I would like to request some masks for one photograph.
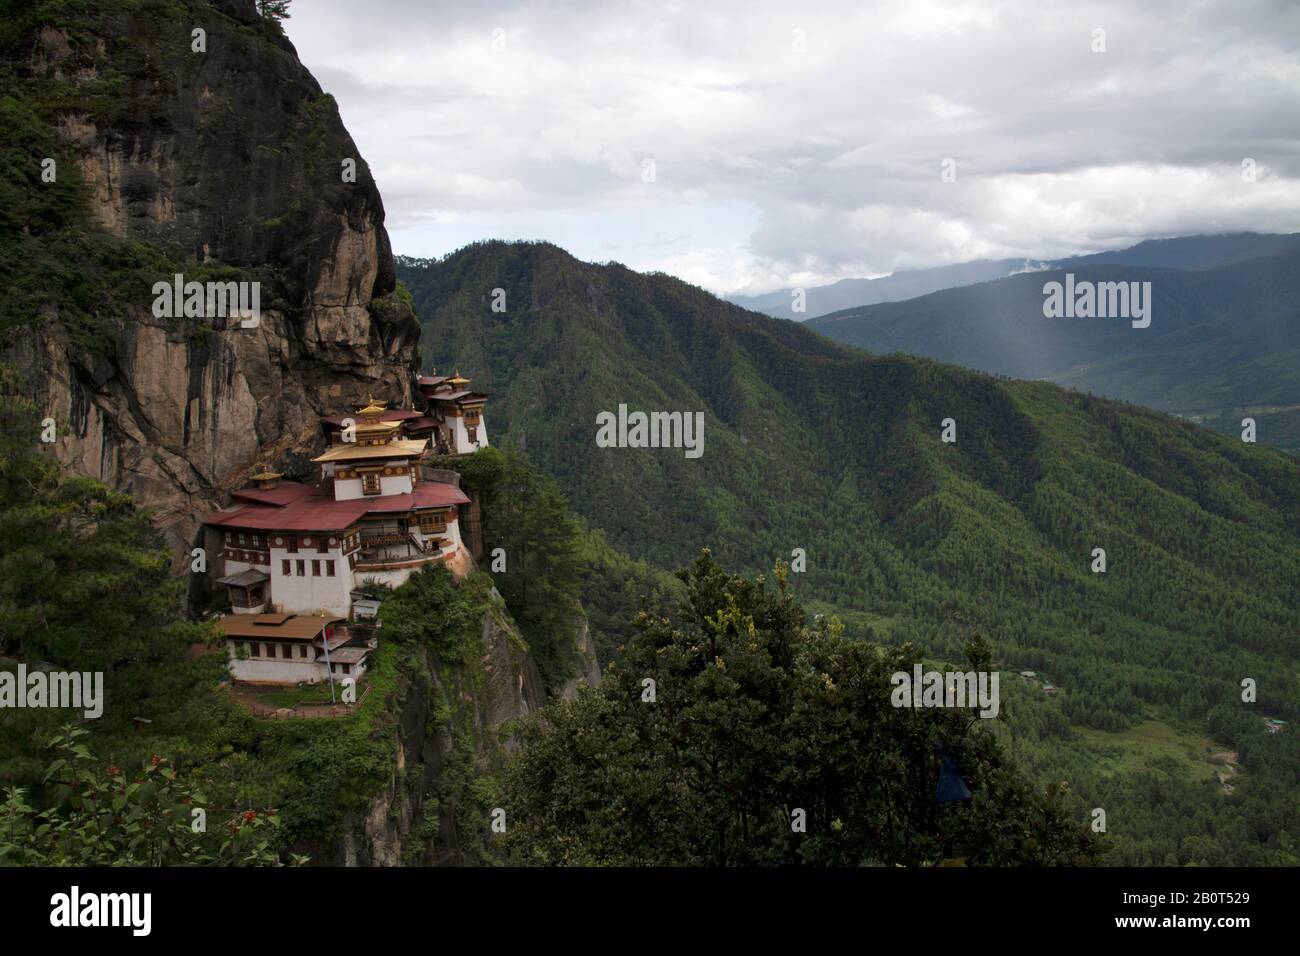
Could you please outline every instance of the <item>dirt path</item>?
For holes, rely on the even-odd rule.
[[[1225,794],[1231,794],[1235,788],[1229,781],[1241,772],[1238,762],[1238,753],[1234,751],[1225,751],[1211,754],[1207,758],[1208,762],[1217,766],[1217,776]]]

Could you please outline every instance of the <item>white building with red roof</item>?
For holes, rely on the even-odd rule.
[[[360,679],[368,669],[372,645],[355,643],[345,623],[333,615],[300,615],[280,613],[226,615],[218,623],[226,638],[230,653],[230,671],[235,680],[257,684],[319,683],[330,680]]]
[[[470,562],[459,532],[458,508],[470,500],[455,484],[422,479],[420,464],[428,452],[429,439],[408,434],[405,423],[425,416],[393,413],[372,400],[350,417],[324,420],[332,443],[314,462],[320,466],[320,481],[312,485],[286,480],[273,471],[254,475],[255,487],[234,492],[230,509],[206,517],[204,525],[221,536],[221,576],[216,582],[227,587],[235,614],[292,613],[350,616],[353,590],[371,581],[396,587],[421,566],[441,561],[460,571]]]
[[[420,376],[415,385],[426,401],[426,412],[419,420],[411,422],[408,427],[412,434],[428,436],[436,453],[455,455],[470,454],[489,445],[483,413],[488,394],[468,389],[471,380],[461,377],[459,371],[453,376],[438,376],[435,369],[434,375]]]

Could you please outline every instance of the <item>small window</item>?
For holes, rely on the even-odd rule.
[[[277,655],[276,652],[277,645],[269,643],[266,646],[267,654],[265,655],[269,658],[276,658]]]
[[[303,659],[307,658],[307,649],[306,645],[299,645],[299,658]]]
[[[292,576],[291,567],[291,562],[288,559],[282,560],[282,575],[287,577]]]
[[[468,440],[472,443],[477,443],[477,427],[472,425],[467,427]]]
[[[335,577],[335,561],[329,560],[325,562],[327,576],[331,577]]]
[[[287,540],[287,551],[290,553],[297,553],[298,549],[298,541],[296,537],[290,536]]]
[[[311,561],[312,569],[312,576],[319,577],[320,575],[320,562],[317,558]]]
[[[298,576],[305,576],[305,560],[300,559],[296,561],[296,572]]]
[[[319,553],[328,553],[329,549],[328,541],[327,537],[319,539],[317,549]]]
[[[363,494],[370,495],[376,495],[380,493],[381,486],[380,481],[380,475],[376,472],[366,472],[361,477]]]

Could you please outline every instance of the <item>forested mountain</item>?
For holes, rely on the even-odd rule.
[[[484,242],[436,262],[391,261],[380,193],[329,97],[306,71],[276,20],[251,0],[0,1],[4,181],[0,358],[0,668],[102,669],[108,705],[101,717],[60,733],[77,714],[42,707],[5,710],[0,738],[0,863],[63,865],[311,861],[374,864],[561,860],[647,862],[646,837],[661,862],[937,862],[952,852],[981,863],[1091,862],[1097,849],[1119,863],[1296,863],[1300,749],[1295,732],[1265,735],[1262,716],[1296,720],[1300,470],[1294,460],[1140,408],[903,356],[877,357],[727,303],[667,276],[581,263],[551,245]],[[485,542],[508,553],[509,568],[454,577],[439,566],[383,598],[381,637],[356,710],[327,720],[256,717],[230,686],[222,642],[184,582],[199,517],[262,466],[305,477],[322,437],[319,416],[364,393],[407,405],[420,364],[461,370],[491,395],[485,422],[498,448],[446,462],[481,499]],[[893,665],[956,661],[1005,670],[1001,717],[967,739],[960,714],[886,710],[882,683]],[[152,315],[151,284],[178,271],[207,280],[264,283],[260,325]],[[619,410],[702,414],[702,451],[597,446],[597,416]],[[559,729],[518,759],[509,725],[571,690],[589,636],[607,661],[629,664],[610,684],[544,714]],[[964,818],[935,809],[935,744],[964,740],[973,799]],[[794,846],[779,805],[797,788],[813,795],[824,833]],[[686,706],[650,714],[628,706],[646,670]],[[525,813],[499,843],[486,822],[506,793]],[[192,802],[212,809],[211,831],[193,841],[178,809]],[[1209,748],[1231,748],[1232,790],[1207,775]],[[689,773],[720,756],[727,785],[711,792]],[[650,814],[623,830],[602,828],[624,801]],[[1082,830],[1093,808],[1107,809],[1107,838]],[[728,572],[769,573],[779,559],[778,590]],[[288,711],[321,688],[274,691]],[[1263,299],[1271,293],[1250,274],[1239,281]],[[1244,679],[1258,683],[1258,700],[1242,701]]]
[[[728,299],[743,307],[777,317],[802,321],[884,302],[899,302],[936,292],[1004,278],[1024,272],[1077,268],[1104,264],[1183,269],[1204,269],[1282,253],[1300,246],[1300,236],[1250,233],[1203,235],[1144,241],[1124,249],[1052,260],[1025,258],[981,260],[916,270],[901,270],[874,279],[850,278],[805,289],[804,312],[794,313],[791,287],[756,295],[730,295]]]
[[[1244,416],[1256,419],[1258,441],[1300,451],[1300,246],[1282,252],[1200,269],[1174,269],[1161,266],[1158,248],[1141,257],[1148,265],[1115,265],[1104,259],[1068,268],[1075,282],[1151,282],[1152,308],[1150,327],[1134,328],[1126,319],[1045,318],[1044,283],[1065,281],[1065,270],[1038,272],[941,292],[911,300],[836,313],[808,322],[809,327],[834,339],[882,353],[902,352],[1021,378],[1042,379],[1171,412],[1240,436]],[[1189,261],[1203,261],[1211,252],[1188,245]]]
[[[495,442],[517,444],[558,481],[575,508],[622,550],[662,566],[678,566],[707,545],[725,566],[759,571],[803,548],[808,570],[790,575],[800,599],[818,611],[840,611],[858,636],[894,643],[912,641],[937,657],[955,658],[972,631],[988,635],[1002,666],[1045,673],[1055,685],[1052,696],[1026,691],[1013,701],[1027,757],[1049,773],[1069,766],[1074,785],[1114,794],[1131,826],[1152,802],[1210,843],[1184,855],[1181,836],[1162,843],[1138,826],[1128,830],[1124,862],[1259,862],[1285,844],[1286,815],[1296,819],[1294,734],[1264,738],[1259,714],[1296,716],[1297,630],[1300,625],[1300,465],[1276,450],[1249,445],[1156,413],[1038,383],[1014,382],[905,356],[878,357],[834,344],[800,325],[753,314],[670,277],[581,262],[548,244],[485,242],[430,263],[399,259],[398,270],[421,315],[426,365],[474,370],[475,387],[491,392]],[[1151,717],[1193,725],[1239,752],[1248,772],[1231,797],[1198,783],[1149,797],[1150,776],[1106,777],[1097,760],[1078,767],[1079,727],[1120,733]],[[597,414],[633,410],[705,413],[704,454],[690,459],[682,449],[597,447]],[[1242,705],[1240,681],[1259,674],[1259,703]],[[1106,551],[1106,572],[1092,571],[1096,548]],[[956,442],[941,441],[944,419],[952,419]]]

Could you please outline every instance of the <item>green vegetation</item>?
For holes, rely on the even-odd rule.
[[[501,736],[481,725],[485,674],[479,662],[483,652],[482,627],[485,617],[494,617],[509,639],[518,639],[512,622],[505,618],[503,601],[493,594],[492,578],[480,572],[457,584],[444,564],[424,567],[384,600],[381,610],[384,637],[425,663],[422,692],[429,695],[432,722],[426,733],[447,733],[452,745],[441,757],[438,774],[430,793],[425,794],[421,818],[413,828],[408,854],[413,855],[429,846],[444,848],[442,841],[444,828],[454,834],[454,846],[472,861],[489,862],[497,858],[486,837],[490,810],[499,803],[497,775],[505,759]],[[521,666],[524,646],[521,640],[515,646]]]
[[[491,446],[463,459],[435,459],[432,464],[461,471],[464,487],[474,492],[481,505],[486,566],[493,567],[493,553],[499,548],[504,553],[505,569],[495,568],[492,578],[513,618],[523,633],[548,690],[557,689],[577,668],[575,636],[581,613],[578,600],[582,566],[579,548],[583,530],[552,479],[533,468],[514,449],[505,453]]]
[[[212,828],[208,827],[206,800],[199,791],[186,787],[165,759],[155,754],[132,781],[119,767],[101,768],[83,741],[89,731],[69,726],[48,743],[59,756],[48,767],[44,780],[53,789],[48,809],[40,810],[26,803],[24,791],[10,787],[0,808],[0,865],[57,866],[114,866],[279,865],[280,859],[270,834],[279,823],[277,816],[249,810],[226,817],[213,808]],[[305,857],[293,856],[294,864],[305,863]]]
[[[970,711],[898,708],[890,703],[890,675],[920,660],[911,647],[884,650],[842,637],[834,620],[807,629],[804,611],[789,591],[786,567],[777,565],[775,593],[763,583],[728,575],[705,554],[680,575],[689,595],[681,626],[647,615],[638,620],[640,638],[629,649],[624,666],[610,668],[599,688],[550,706],[528,735],[521,755],[509,768],[506,805],[514,812],[504,847],[520,861],[545,864],[684,865],[934,865],[956,858],[970,865],[1087,864],[1100,858],[1100,843],[1083,824],[1083,806],[1060,791],[1036,794],[1003,759],[1001,748]],[[936,799],[940,746],[953,755],[973,795],[969,803],[940,804]],[[986,668],[985,649],[973,642],[969,666]]]
[[[39,115],[32,109],[32,98],[16,98],[10,93],[0,97],[0,127],[7,133],[0,143],[0,229],[7,238],[0,246],[0,282],[7,291],[0,305],[0,347],[12,344],[18,334],[48,316],[61,323],[71,342],[95,355],[112,355],[116,321],[124,317],[123,303],[149,304],[151,282],[174,271],[172,262],[158,250],[145,244],[106,235],[89,224],[89,194],[73,155],[54,132],[49,114]],[[56,181],[42,182],[44,159],[55,160]],[[0,80],[8,78],[0,67]]]
[[[486,604],[481,582],[454,589],[445,568],[419,576],[384,602],[386,632],[366,679],[369,693],[350,716],[325,720],[259,720],[233,702],[219,682],[226,669],[223,651],[192,657],[188,649],[216,639],[212,626],[184,619],[184,582],[168,574],[168,559],[147,514],[93,480],[63,477],[40,443],[40,417],[6,372],[0,387],[0,652],[33,666],[44,661],[59,670],[104,671],[104,716],[78,724],[80,771],[109,780],[105,766],[152,766],[153,755],[166,755],[169,776],[185,795],[204,794],[211,814],[273,816],[280,822],[258,837],[281,859],[293,848],[317,858],[334,852],[339,838],[391,780],[398,713],[414,689],[429,682],[426,652],[454,668],[468,660]],[[0,736],[0,784],[13,791],[8,812],[16,829],[22,821],[77,831],[83,824],[48,774],[44,746],[76,712],[41,708],[6,709],[4,735]],[[107,860],[120,849],[116,830],[79,849],[43,830],[37,842],[25,837],[7,859],[14,862],[44,859],[52,863]],[[224,849],[169,845],[159,859],[225,860]],[[240,843],[239,859],[266,863],[265,853],[251,858]],[[402,610],[418,606],[412,620],[402,621]],[[122,856],[145,864],[153,858]]]
[[[987,635],[1003,668],[1046,672],[1059,689],[1054,695],[1017,693],[1010,706],[1017,753],[1043,782],[1069,780],[1072,791],[1109,809],[1114,858],[1133,863],[1266,863],[1297,839],[1299,741],[1294,733],[1265,736],[1256,714],[1276,712],[1297,721],[1300,606],[1300,466],[1275,450],[1224,438],[1160,414],[1039,383],[1015,382],[902,356],[876,357],[835,344],[800,326],[747,313],[675,279],[580,262],[547,244],[487,242],[431,263],[398,262],[423,322],[427,365],[463,367],[493,398],[489,413],[498,446],[520,444],[611,548],[656,569],[678,566],[707,545],[723,564],[752,574],[804,548],[808,570],[791,574],[791,588],[806,607],[843,616],[850,636],[897,647],[909,642],[936,659],[956,659],[972,632]],[[1220,748],[1241,754],[1242,781],[1231,796],[1171,780],[1153,796],[1142,773],[1101,774],[1097,759],[1081,757],[1071,725],[1116,733],[1150,718],[1194,725]],[[705,455],[690,461],[677,449],[598,449],[595,416],[624,402],[632,410],[705,412]],[[1242,703],[1240,681],[1258,680],[1259,702]],[[1107,550],[1107,573],[1092,573],[1092,550]],[[957,443],[939,440],[945,418],[956,420]],[[493,288],[506,290],[507,312],[490,310]]]
[[[1099,771],[1108,774],[1151,771],[1163,771],[1197,780],[1217,779],[1215,766],[1208,758],[1217,751],[1212,740],[1200,734],[1183,732],[1159,721],[1149,720],[1117,733],[1078,728],[1083,751],[1095,755]]]
[[[1239,439],[1244,416],[1256,417],[1258,441],[1300,453],[1300,406],[1295,402],[1300,375],[1300,342],[1295,333],[1300,292],[1300,244],[1294,235],[1186,238],[1188,263],[1183,269],[1143,264],[1139,245],[1126,258],[1122,253],[1066,261],[1077,282],[1150,282],[1154,303],[1150,328],[1134,330],[1125,319],[1046,319],[1043,315],[1043,283],[1063,280],[1063,271],[1035,272],[938,292],[910,300],[845,310],[808,321],[807,326],[838,341],[880,353],[901,352],[1025,379],[1041,379],[1192,418]],[[1199,267],[1196,238],[1211,267]],[[1157,249],[1148,260],[1161,263]]]
[[[380,611],[384,639],[408,646],[423,646],[443,661],[464,666],[471,663],[478,646],[478,627],[482,617],[463,591],[456,587],[452,575],[444,565],[424,567],[410,577],[406,583],[384,599]]]

